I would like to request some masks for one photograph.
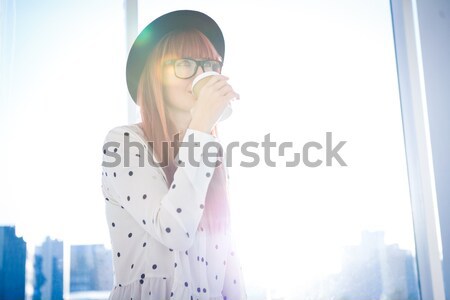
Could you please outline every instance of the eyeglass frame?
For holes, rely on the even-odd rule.
[[[196,75],[199,66],[202,68],[203,72],[206,72],[204,68],[204,64],[207,62],[216,62],[220,64],[220,74],[223,66],[223,62],[216,60],[211,59],[203,60],[197,60],[193,58],[189,57],[185,57],[183,58],[173,59],[165,61],[164,60],[164,65],[173,65],[173,67],[174,75],[178,78],[183,79],[187,79],[191,78]],[[195,62],[196,64],[195,69],[192,75],[190,76],[185,78],[177,76],[175,69],[175,62],[179,60],[184,60],[187,59]]]

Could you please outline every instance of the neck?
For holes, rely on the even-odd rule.
[[[169,118],[173,123],[175,127],[176,133],[181,133],[181,135],[180,139],[181,139],[189,125],[191,121],[191,116],[190,112],[175,109],[168,107],[167,109],[167,113]]]

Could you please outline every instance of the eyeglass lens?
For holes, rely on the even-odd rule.
[[[197,63],[195,60],[187,59],[180,59],[176,61],[175,62],[175,75],[180,78],[187,78],[191,77],[196,73],[197,69]],[[221,69],[220,63],[219,63],[215,61],[208,60],[210,61],[202,61],[198,64],[203,65],[203,69],[205,72],[210,71],[214,71],[220,73]]]

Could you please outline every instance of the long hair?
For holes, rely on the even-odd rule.
[[[137,104],[139,105],[142,122],[142,129],[146,138],[153,146],[153,153],[159,162],[168,162],[167,167],[162,167],[171,186],[176,169],[174,158],[178,154],[174,152],[174,147],[168,147],[168,142],[174,141],[174,135],[178,133],[166,110],[162,81],[162,72],[163,60],[187,57],[199,57],[207,59],[221,60],[222,59],[212,44],[204,34],[195,29],[185,29],[171,32],[161,39],[147,59],[145,66],[138,85],[137,94]],[[199,229],[208,231],[212,233],[226,232],[230,225],[230,219],[227,186],[224,163],[216,167],[208,188],[203,215],[199,224]],[[210,134],[217,137],[218,132],[215,126]]]

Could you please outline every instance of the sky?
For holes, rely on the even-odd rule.
[[[271,168],[262,163],[252,169],[239,166],[239,161],[250,161],[237,151],[229,170],[234,230],[244,264],[254,277],[266,275],[257,272],[261,260],[273,262],[273,270],[284,272],[294,256],[301,269],[301,276],[339,271],[342,246],[359,244],[362,230],[385,231],[385,244],[395,244],[414,253],[414,240],[395,61],[395,56],[389,2],[368,0],[272,1],[245,2],[229,1],[218,6],[216,1],[139,1],[139,29],[161,14],[177,9],[197,9],[209,14],[222,27],[227,47],[223,72],[241,97],[239,103],[233,103],[233,115],[219,125],[222,143],[254,141],[261,143],[267,133],[276,143],[293,142],[294,148],[286,153],[300,152],[304,144],[313,141],[326,147],[326,132],[332,132],[332,145],[347,141],[339,153],[348,166],[339,166],[335,160],[332,166],[307,167],[303,163],[296,167],[282,167],[287,158],[278,157],[276,148],[271,153],[279,167]],[[128,98],[124,73],[127,54],[125,39],[123,1],[41,1],[16,1],[15,16],[9,15],[15,34],[13,42],[2,46],[2,54],[11,57],[10,87],[8,97],[0,102],[0,135],[6,146],[0,148],[1,178],[0,225],[17,225],[17,232],[30,243],[39,244],[47,235],[75,244],[109,243],[101,185],[101,151],[104,136],[111,127],[138,121],[128,119]],[[324,149],[310,152],[311,159],[325,159]],[[280,247],[285,251],[279,265]]]

